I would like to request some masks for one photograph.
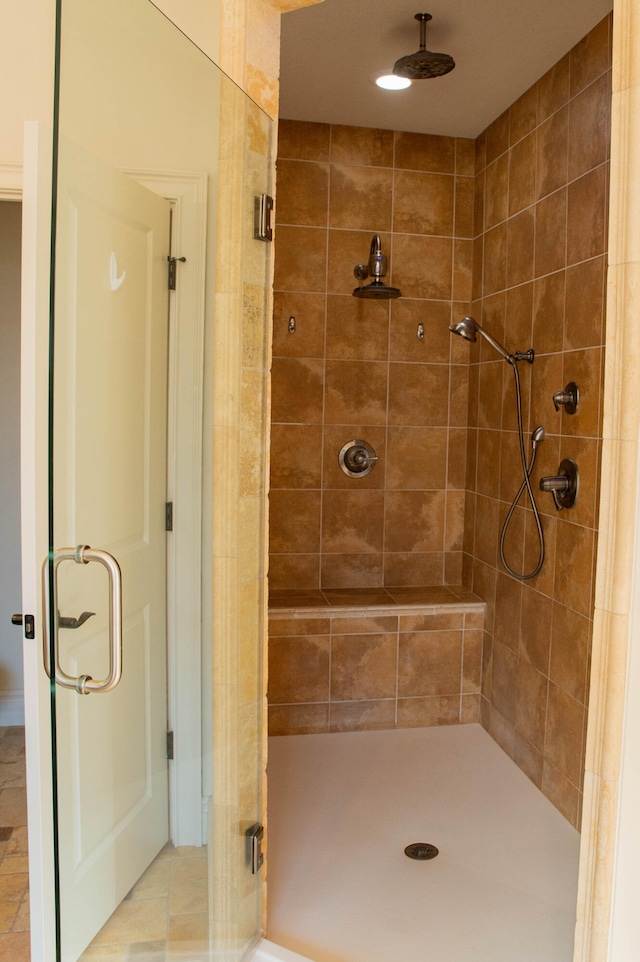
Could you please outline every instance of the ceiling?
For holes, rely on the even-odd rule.
[[[322,2],[282,16],[280,116],[289,119],[382,128],[475,138],[611,10],[612,0],[431,0],[422,8],[414,0],[326,0]],[[419,24],[413,18],[416,12],[430,12],[434,19],[427,24],[426,49],[451,54],[457,67],[444,77],[415,81],[407,91],[382,91],[370,79],[375,73],[390,72],[396,59],[419,50]]]

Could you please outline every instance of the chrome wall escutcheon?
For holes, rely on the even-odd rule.
[[[341,470],[350,477],[359,478],[363,477],[370,473],[378,460],[378,458],[372,446],[365,441],[355,439],[349,441],[344,444],[339,453],[338,460]]]
[[[110,691],[119,683],[122,673],[122,579],[120,567],[116,559],[108,552],[85,545],[55,551],[53,557],[53,571],[50,577],[50,558],[46,559],[43,566],[44,635],[44,665],[48,676],[62,687],[73,689],[79,694]],[[64,561],[72,561],[78,564],[98,563],[107,569],[109,580],[110,601],[109,610],[109,675],[104,679],[97,680],[86,674],[75,677],[66,673],[59,662],[58,632],[60,628],[78,628],[95,613],[83,612],[78,619],[69,617],[61,618],[57,609],[57,589],[58,565]],[[53,646],[55,666],[51,666],[50,616],[55,611]],[[54,597],[50,597],[50,584]]]

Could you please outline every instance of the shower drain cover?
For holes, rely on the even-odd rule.
[[[418,842],[408,845],[404,850],[405,854],[412,859],[421,860],[427,860],[435,858],[439,853],[438,848],[430,843]]]

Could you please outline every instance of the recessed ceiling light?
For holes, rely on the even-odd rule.
[[[393,74],[389,74],[387,75],[377,76],[373,78],[376,85],[384,89],[391,90],[398,90],[408,88],[411,84],[410,78],[400,77]]]

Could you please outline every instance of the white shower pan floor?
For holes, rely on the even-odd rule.
[[[440,728],[294,736],[269,739],[268,907],[267,939],[319,962],[568,962],[572,959],[580,836],[478,724]],[[404,848],[412,842],[428,842],[439,848],[439,855],[430,861],[415,861],[404,855]]]

